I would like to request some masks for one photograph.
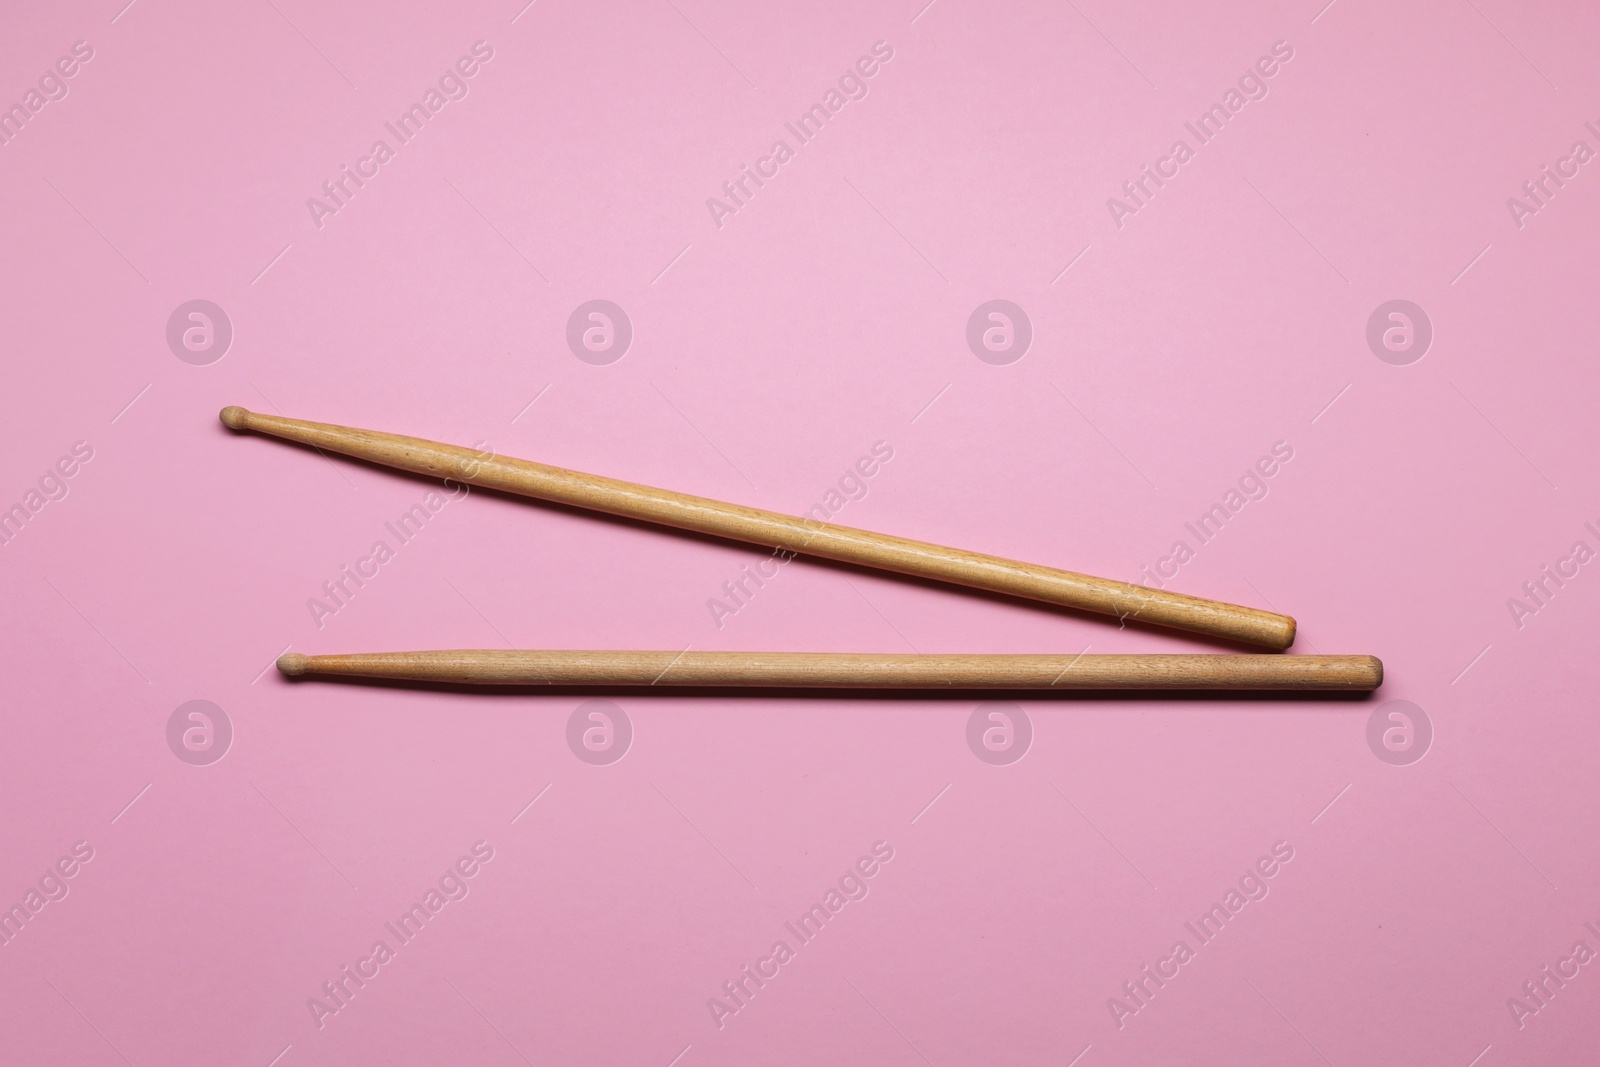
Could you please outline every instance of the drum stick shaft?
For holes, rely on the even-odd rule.
[[[1079,654],[887,654],[706,651],[516,650],[452,650],[308,656],[289,652],[277,660],[280,671],[289,676],[321,675],[454,684],[596,686],[721,686],[875,689],[1042,690],[1375,690],[1382,682],[1382,663],[1373,656],[1238,654]]]
[[[222,409],[221,418],[227,427],[279,437],[403,470],[786,551],[980,589],[1280,650],[1293,644],[1296,625],[1292,617],[1251,608],[739,505],[412,437],[256,413],[232,406]]]

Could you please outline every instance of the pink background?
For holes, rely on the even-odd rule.
[[[1600,568],[1586,566],[1519,628],[1506,602],[1600,523],[1593,279],[1600,176],[1588,165],[1519,229],[1505,203],[1600,121],[1599,22],[1579,4],[1242,2],[1153,12],[1124,2],[740,5],[695,1],[323,5],[302,1],[9,4],[0,38],[0,104],[18,101],[79,40],[94,56],[0,151],[1,272],[9,385],[0,401],[0,508],[18,503],[78,440],[94,455],[0,552],[7,640],[0,904],[19,901],[80,840],[94,855],[0,952],[0,1059],[75,1064],[1081,1064],[1571,1064],[1600,1038],[1600,965],[1587,965],[1519,1028],[1506,1002],[1600,927],[1594,644]],[[1389,679],[1371,701],[1027,699],[1032,749],[1010,766],[979,761],[965,739],[975,701],[612,695],[634,726],[631,751],[607,767],[580,762],[565,737],[578,696],[460,694],[286,682],[268,667],[277,654],[480,646],[1108,652],[1205,648],[1176,637],[801,560],[717,628],[705,602],[764,553],[478,494],[451,503],[320,630],[306,604],[430,485],[221,428],[215,412],[228,404],[440,439],[783,511],[807,509],[879,440],[895,452],[838,521],[1135,581],[1278,440],[1294,458],[1172,581],[1176,589],[1295,614],[1304,651],[1379,654]],[[869,887],[720,1029],[706,1004],[878,840],[895,850]],[[1294,52],[1255,100],[1120,229],[1105,204],[1279,40]],[[494,57],[342,210],[315,225],[306,203],[480,39]],[[894,50],[868,87],[719,229],[705,205],[880,40]],[[453,901],[319,1029],[307,1004],[479,840],[495,852]],[[1278,841],[1295,851],[1268,887],[1119,1029],[1109,1003]],[[1364,339],[1373,309],[1397,297],[1421,305],[1435,330],[1427,355],[1404,367],[1379,360]],[[591,366],[567,348],[567,316],[596,297],[624,307],[635,337],[619,362]],[[996,297],[1022,306],[1035,336],[1021,360],[990,366],[966,346],[967,316]],[[194,698],[220,705],[235,731],[224,759],[191,766],[167,746],[168,717]],[[235,333],[221,360],[192,366],[167,347],[168,316],[193,298],[219,304]],[[1435,731],[1426,759],[1394,766],[1367,743],[1368,717],[1387,699],[1413,702]]]

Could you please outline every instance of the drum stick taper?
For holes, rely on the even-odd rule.
[[[1296,620],[1275,613],[739,505],[402,435],[266,415],[230,405],[220,412],[221,421],[231,429],[255,431],[407,471],[772,548],[1104,614],[1278,650],[1293,644]]]
[[[281,672],[288,676],[319,675],[451,684],[658,687],[670,686],[938,690],[1225,690],[1372,691],[1382,683],[1382,664],[1375,656],[1357,655],[1192,654],[890,654],[709,651],[507,650],[448,650],[311,656],[287,652],[276,661]]]

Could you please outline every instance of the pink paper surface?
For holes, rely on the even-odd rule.
[[[0,193],[6,366],[0,457],[6,757],[0,783],[0,1059],[18,1064],[1074,1064],[1579,1064],[1600,1041],[1600,813],[1594,786],[1600,471],[1595,463],[1594,246],[1600,214],[1600,22],[1580,4],[1235,2],[1156,10],[1112,2],[742,5],[697,1],[319,5],[300,0],[9,5],[0,46]],[[1379,654],[1388,678],[1371,700],[960,699],[481,695],[286,681],[270,666],[278,654],[468,647],[1077,652],[1220,650],[1180,636],[711,541],[437,484],[222,428],[222,405],[411,434],[837,522],[1283,611],[1300,619],[1299,652]]]

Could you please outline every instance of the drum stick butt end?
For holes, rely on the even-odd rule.
[[[248,421],[251,413],[247,409],[237,406],[231,405],[223,408],[218,415],[224,425],[233,430],[242,430],[248,428]]]
[[[280,672],[287,676],[300,676],[307,672],[308,658],[305,654],[289,652],[279,657],[276,664]]]

